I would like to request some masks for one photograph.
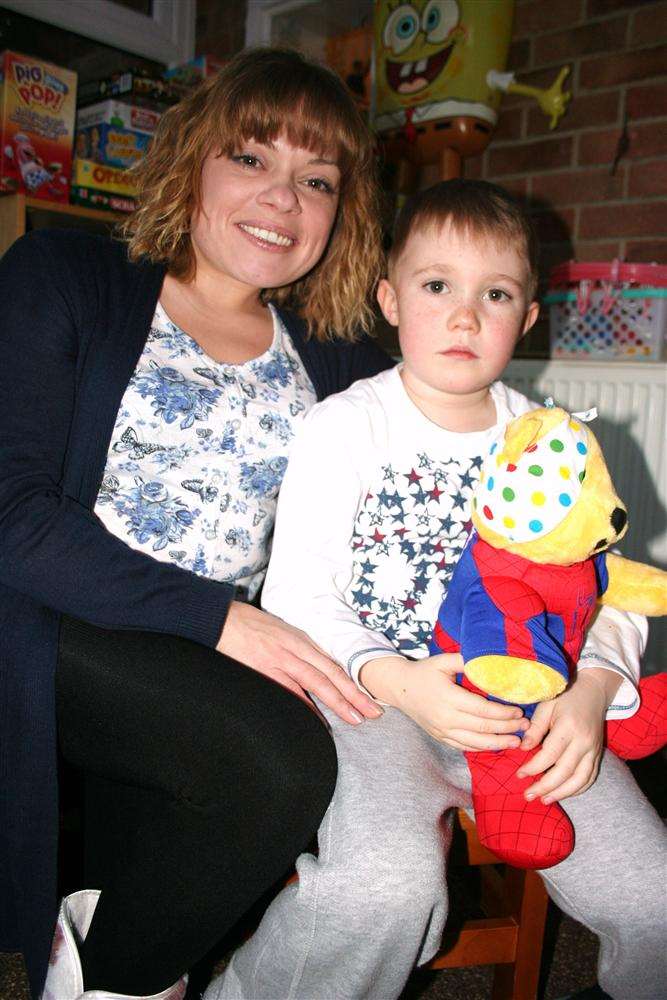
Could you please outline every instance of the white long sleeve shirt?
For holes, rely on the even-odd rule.
[[[489,430],[467,433],[449,432],[430,421],[406,395],[398,367],[363,381],[313,407],[303,422],[293,446],[279,498],[272,553],[262,598],[263,607],[299,628],[348,671],[358,684],[361,667],[372,659],[397,653],[416,659],[428,656],[427,643],[449,580],[470,532],[470,498],[479,476],[482,459],[507,422],[537,405],[499,381],[490,386],[498,421]],[[579,667],[601,666],[619,672],[624,678],[609,713],[617,718],[633,714],[639,704],[635,686],[646,637],[646,619],[602,607],[587,637]]]

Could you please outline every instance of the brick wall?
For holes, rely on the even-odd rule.
[[[573,95],[567,112],[554,132],[533,100],[506,95],[497,131],[484,157],[466,163],[466,176],[479,176],[505,184],[528,199],[537,212],[536,218],[546,250],[545,260],[555,260],[572,249],[579,259],[605,259],[618,255],[634,261],[667,260],[667,2],[627,3],[622,0],[517,0],[510,65],[522,81],[540,86],[549,85],[562,64],[572,67],[566,85]],[[621,154],[612,174],[616,153]]]
[[[484,156],[466,162],[465,174],[503,183],[526,199],[534,214],[543,249],[542,272],[545,277],[552,264],[575,256],[581,260],[606,260],[618,256],[631,261],[667,261],[667,1],[636,2],[621,0],[517,0],[509,65],[522,82],[548,87],[563,64],[572,67],[565,87],[573,93],[569,109],[553,132],[534,101],[509,95],[504,98],[498,127]],[[544,324],[526,344],[528,353],[542,353],[546,345]]]

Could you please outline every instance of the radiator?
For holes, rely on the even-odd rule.
[[[655,363],[515,360],[511,362],[503,377],[506,382],[538,402],[550,395],[557,404],[573,412],[597,406],[599,417],[590,425],[601,445],[618,494],[628,507],[630,528],[618,549],[626,556],[667,568],[667,462],[665,445],[667,438],[667,364]],[[652,622],[646,660],[648,670],[663,669],[667,644],[667,618]]]

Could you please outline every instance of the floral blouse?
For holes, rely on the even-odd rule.
[[[315,402],[316,394],[284,326],[272,306],[274,333],[271,347],[259,357],[239,365],[222,363],[212,360],[192,338],[173,323],[158,302],[145,347],[120,404],[95,509],[106,528],[134,548],[216,580],[236,584],[240,598],[252,599],[261,585],[266,568],[278,494],[296,425]]]

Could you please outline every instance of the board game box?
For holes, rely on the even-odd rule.
[[[64,203],[68,202],[74,131],[77,77],[76,73],[35,58],[7,50],[0,54],[0,191],[23,191],[30,196]]]

